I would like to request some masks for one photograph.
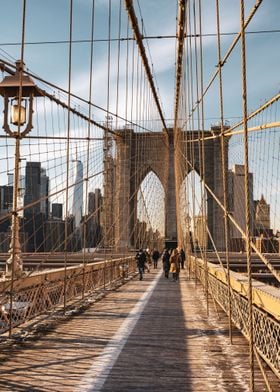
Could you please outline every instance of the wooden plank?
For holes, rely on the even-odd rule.
[[[219,321],[210,302],[210,315],[207,319],[205,301],[201,286],[187,279],[185,270],[181,272],[179,283],[162,276],[140,318],[108,376],[102,389],[103,392],[160,391],[208,391],[247,391],[249,380],[248,349],[246,340],[234,329],[234,346],[229,345],[227,319],[222,313]],[[155,269],[149,274],[145,274],[142,282],[136,278],[116,291],[110,292],[101,300],[93,304],[83,312],[58,322],[53,330],[43,331],[35,337],[15,346],[1,344],[0,365],[1,369],[0,382],[0,391],[34,390],[39,391],[77,391],[81,386],[81,381],[96,359],[101,357],[105,348],[155,277]],[[259,371],[256,368],[256,391],[264,390],[264,385]],[[274,391],[280,390],[279,381],[269,372]]]

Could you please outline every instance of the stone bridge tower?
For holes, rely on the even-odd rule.
[[[116,144],[115,190],[114,201],[114,237],[115,247],[120,250],[125,250],[135,246],[135,239],[134,230],[137,217],[137,194],[143,180],[150,171],[154,172],[161,182],[165,193],[165,238],[171,240],[177,240],[176,197],[175,186],[173,129],[163,132],[136,133],[131,128],[117,131]],[[206,182],[221,201],[223,196],[220,142],[214,139],[205,141],[205,178]],[[218,249],[224,249],[224,232],[223,213],[221,209],[208,193],[207,198],[207,216],[209,228]],[[195,147],[192,161],[185,165],[185,178],[193,166],[199,175],[199,149]],[[183,143],[186,145],[185,152],[188,157],[189,143]],[[197,139],[198,134],[192,131],[192,138]],[[205,137],[213,133],[204,132]]]

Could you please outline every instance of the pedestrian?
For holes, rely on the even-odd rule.
[[[150,271],[150,265],[152,264],[151,257],[149,250],[149,248],[147,248],[144,252],[146,256],[146,260],[145,267],[147,270],[149,274]]]
[[[183,268],[184,270],[185,259],[186,259],[184,250],[181,248],[179,252],[179,258],[182,270]]]
[[[179,257],[179,253],[177,249],[174,249],[171,254],[170,259],[170,271],[173,275],[173,281],[177,281],[179,277],[180,267]]]
[[[158,259],[160,258],[160,254],[158,250],[156,249],[155,248],[152,254],[152,256],[154,267],[154,269],[157,269]]]
[[[164,249],[164,251],[162,255],[163,269],[165,274],[165,278],[169,279],[170,262],[170,255],[167,249]]]
[[[143,280],[143,275],[146,262],[146,256],[145,252],[141,249],[137,252],[136,256],[136,260],[139,273],[139,280]]]

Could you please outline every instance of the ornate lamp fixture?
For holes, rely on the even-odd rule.
[[[33,107],[33,97],[41,95],[35,84],[31,78],[23,74],[25,64],[18,60],[16,63],[16,71],[14,75],[5,77],[0,84],[0,93],[4,98],[4,119],[3,128],[6,133],[15,139],[15,151],[13,193],[13,202],[11,232],[11,240],[9,252],[10,256],[6,263],[6,277],[20,276],[23,270],[20,239],[19,232],[19,217],[17,209],[17,204],[19,188],[20,141],[33,127],[32,123]],[[25,129],[20,128],[26,124]]]

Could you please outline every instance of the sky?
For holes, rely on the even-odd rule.
[[[248,66],[250,70],[248,77],[248,90],[253,91],[249,96],[250,105],[253,109],[259,101],[273,94],[280,85],[275,80],[280,54],[275,48],[275,42],[280,33],[248,35]],[[69,36],[69,0],[26,0],[26,23],[25,42],[68,40]],[[45,79],[64,88],[68,86],[68,43],[50,43],[49,44],[25,45],[25,61],[28,68]],[[144,41],[149,44],[154,70],[166,118],[173,118],[174,69],[175,57],[175,39],[163,39]],[[161,0],[159,5],[159,0],[139,0],[145,28],[146,35],[174,35],[176,31],[176,0]],[[21,42],[21,34],[22,0],[1,0],[0,48],[2,57],[4,51],[15,59],[20,58],[20,45],[4,45],[4,44]],[[88,94],[89,43],[73,44],[72,63],[72,91],[87,99]],[[231,119],[240,114],[240,105],[235,95],[239,95],[239,76],[234,71],[240,56],[240,49],[236,48],[230,61],[224,68],[224,83],[233,90],[232,96],[225,101],[227,118]],[[94,64],[94,84],[93,101],[105,105],[106,97],[99,92],[105,90],[107,76],[106,71],[107,43],[95,43]],[[89,39],[91,32],[91,0],[73,0],[73,40]],[[260,8],[250,26],[250,30],[270,30],[279,28],[280,2],[273,0],[266,0]],[[223,0],[221,4],[220,18],[221,22],[221,32],[236,32],[239,28],[239,1]],[[95,39],[108,37],[108,0],[95,0]],[[217,62],[216,37],[204,37],[204,79],[206,84],[214,70]],[[204,1],[203,24],[204,34],[216,32],[215,9],[215,0]],[[117,37],[118,31],[117,25],[119,0],[112,0],[112,37]],[[223,53],[232,40],[232,36],[222,37],[222,49]],[[209,103],[209,118],[217,116],[217,110]],[[112,43],[112,64],[115,60],[117,43]],[[265,79],[259,77],[266,67],[270,70]],[[254,1],[248,0],[246,4],[246,13],[252,6]],[[121,36],[126,36],[125,22],[123,23]],[[112,84],[114,77],[114,67],[112,67]],[[136,0],[135,9],[140,17]],[[112,99],[112,111],[114,108],[114,99]],[[124,9],[121,17],[125,19]],[[213,100],[210,93],[209,101]]]
[[[67,43],[27,44],[38,42],[64,41],[69,39],[69,0],[26,0],[25,50],[24,55],[26,66],[34,73],[46,80],[66,89],[68,85],[68,57],[69,47]],[[248,91],[249,107],[252,111],[262,100],[267,99],[280,89],[277,65],[280,59],[280,51],[275,49],[275,43],[279,38],[280,33],[247,35],[248,57]],[[159,40],[145,40],[152,54],[153,67],[165,116],[172,121],[174,103],[175,39],[168,38]],[[140,21],[139,4],[144,22],[144,30],[147,36],[160,36],[174,35],[176,31],[177,0],[161,0],[159,5],[159,0],[139,0],[134,2],[136,11]],[[1,0],[0,35],[0,56],[6,57],[10,60],[20,58],[20,46],[12,44],[21,42],[22,12],[22,0]],[[240,93],[240,74],[237,70],[240,59],[240,49],[238,45],[224,68],[224,86],[233,92],[224,96],[225,117],[232,121],[241,114]],[[75,43],[72,52],[72,73],[71,88],[74,93],[86,99],[88,98],[88,86],[90,43]],[[93,102],[105,108],[107,101],[106,87],[107,79],[107,42],[98,42],[94,44]],[[73,40],[88,40],[91,35],[91,0],[73,0]],[[250,26],[251,31],[279,29],[280,1],[266,0],[260,7]],[[220,4],[221,33],[235,32],[239,30],[239,1],[223,0]],[[108,38],[108,0],[95,0],[95,39]],[[204,80],[206,85],[214,71],[217,61],[216,37],[204,37]],[[215,7],[215,0],[203,1],[203,32],[207,34],[216,32]],[[205,99],[207,126],[219,116],[219,107],[214,102],[213,98],[218,92],[216,83]],[[115,97],[113,92],[116,81],[116,70],[117,42],[111,43],[111,85],[110,110],[115,113]],[[118,14],[119,0],[112,0],[112,20],[111,37],[118,37]],[[222,36],[222,54],[233,40],[232,36]],[[127,44],[122,41],[121,79],[125,76],[124,52]],[[126,13],[122,4],[122,37],[126,37]],[[246,15],[255,2],[251,0],[246,0]],[[101,122],[105,117],[105,113],[97,112],[95,117]],[[119,113],[124,114],[124,102],[120,102]],[[125,83],[121,83],[122,91]],[[267,72],[266,77],[260,76]]]
[[[68,89],[69,51],[69,44],[61,41],[69,40],[69,0],[26,0],[26,19],[24,60],[28,69],[45,80],[64,89]],[[247,54],[248,111],[252,111],[280,91],[279,65],[280,61],[280,52],[279,48],[280,32],[246,34]],[[131,96],[126,96],[125,90],[126,68],[126,51],[132,52],[132,44],[124,41],[120,44],[119,104],[116,108],[116,84],[118,53],[118,42],[111,42],[110,81],[110,96],[107,95],[108,71],[108,42],[95,42],[93,57],[93,76],[92,101],[104,109],[108,106],[110,111],[125,117],[125,106],[131,105]],[[175,50],[176,46],[174,38],[145,40],[146,51],[154,72],[154,76],[167,124],[172,124],[174,103]],[[175,36],[176,30],[177,0],[135,0],[134,5],[141,26],[141,16],[144,21],[144,36]],[[0,0],[1,7],[0,20],[0,57],[11,62],[20,58],[22,21],[22,0]],[[223,69],[224,101],[224,117],[232,124],[240,119],[242,112],[240,59],[240,47],[238,44]],[[79,42],[72,45],[71,92],[87,100],[89,95],[90,42]],[[265,132],[262,137],[252,139],[252,148],[251,169],[257,175],[256,184],[262,184],[262,178],[269,178],[270,189],[266,196],[276,205],[278,201],[277,189],[279,181],[278,176],[272,181],[273,173],[266,167],[271,167],[271,160],[265,157],[262,164],[259,159],[263,142],[268,137]],[[40,133],[65,135],[65,115],[54,113],[55,107],[45,101],[37,103],[37,114],[33,134]],[[280,0],[265,0],[260,7],[247,30],[256,32],[280,29]],[[73,0],[73,40],[89,40],[91,36],[91,28],[92,0]],[[239,29],[239,1],[220,0],[221,33],[236,33]],[[52,171],[63,163],[62,153],[58,163],[54,157],[56,149],[51,150],[48,143],[41,144],[39,149],[34,147],[35,142],[30,141],[21,148],[27,161],[31,155],[47,163],[53,161],[49,167]],[[205,86],[215,71],[217,63],[217,42],[214,36],[203,37],[204,75]],[[109,0],[95,0],[95,15],[94,40],[106,39],[108,35],[108,8]],[[205,97],[205,125],[207,129],[219,120],[219,96],[218,83],[215,82]],[[216,33],[216,21],[215,0],[203,1],[203,34]],[[242,140],[235,137],[230,140],[230,165],[243,162],[242,147]],[[111,30],[111,38],[118,38],[119,0],[111,0],[112,19]],[[97,141],[92,147],[95,152],[95,159],[91,164],[100,167],[102,152],[102,143]],[[121,0],[121,37],[127,37],[127,18],[125,9]],[[88,128],[83,122],[74,124],[74,119],[71,124],[71,132],[83,136]],[[221,35],[222,57],[233,40],[233,35]],[[106,122],[106,112],[95,108],[93,114],[96,121]],[[5,157],[7,153],[12,157],[12,147],[6,143],[0,150],[1,157]],[[73,105],[85,113],[89,110],[86,104],[73,99]],[[273,156],[278,163],[278,138],[277,133],[274,139]],[[244,2],[246,17],[256,1],[248,0]],[[157,114],[156,121],[151,125],[161,130],[162,125]],[[134,121],[136,114],[135,107],[131,107],[129,119]],[[0,172],[0,183],[5,184],[5,173],[9,168]],[[256,187],[255,197],[260,199],[261,185]],[[99,187],[102,179],[98,176],[92,187]],[[62,181],[58,173],[55,177],[56,188]],[[56,89],[41,85],[50,92]],[[262,117],[258,121],[273,121]],[[132,61],[127,67],[132,70]],[[118,125],[124,125],[123,121],[119,120]],[[12,167],[11,159],[7,165]],[[64,150],[61,145],[56,148]],[[129,30],[129,38],[133,34]],[[101,134],[96,132],[96,138]]]

